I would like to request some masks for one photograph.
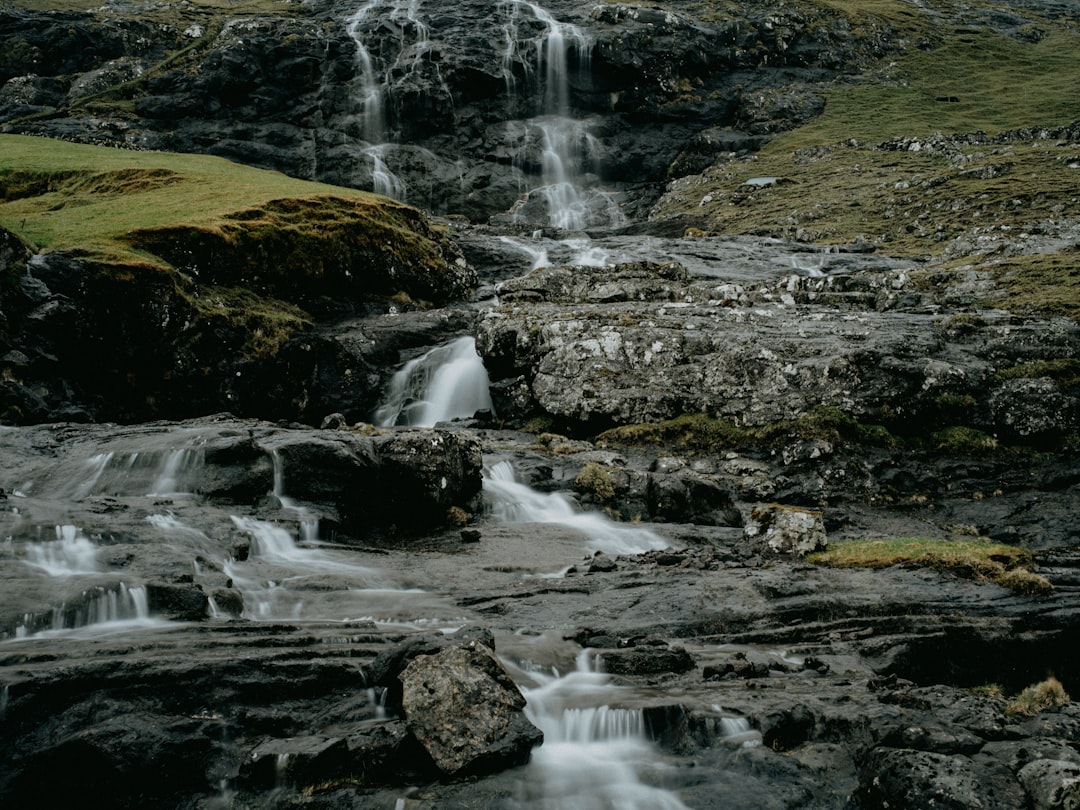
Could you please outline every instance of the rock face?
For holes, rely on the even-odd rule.
[[[626,4],[586,7],[559,0],[540,6],[473,0],[405,9],[320,3],[289,9],[278,16],[207,15],[179,7],[151,25],[140,17],[140,7],[108,14],[6,10],[0,20],[0,118],[17,131],[144,148],[211,153],[298,176],[392,193],[435,210],[481,219],[512,209],[524,190],[547,185],[542,155],[554,138],[567,138],[566,167],[584,185],[624,186],[664,180],[672,163],[687,171],[725,151],[753,149],[773,133],[790,129],[820,110],[819,86],[894,47],[889,30],[872,25],[853,36],[852,23],[830,12],[748,6],[721,14],[712,8],[678,14]],[[570,123],[555,134],[543,116],[559,116]],[[547,205],[535,206],[540,224],[548,224]],[[83,100],[97,90],[93,115]],[[725,137],[708,137],[718,126],[730,130]],[[39,121],[20,119],[42,112],[50,115]],[[528,203],[518,216],[530,218]]]
[[[450,776],[479,775],[526,762],[531,749],[542,741],[544,735],[524,715],[525,699],[490,649],[477,641],[465,645],[453,646],[433,655],[416,657],[400,675],[403,690],[402,703],[408,729],[428,752],[442,772]]]
[[[753,426],[796,419],[823,405],[909,433],[960,425],[1027,441],[1053,442],[1079,424],[1076,390],[1047,378],[1010,381],[1007,372],[1034,361],[1072,353],[1080,347],[1080,329],[1066,319],[1024,323],[990,315],[973,330],[953,328],[920,293],[905,271],[813,277],[796,276],[757,285],[692,280],[679,265],[634,265],[543,269],[501,284],[502,306],[486,314],[478,327],[478,347],[494,379],[520,380],[515,396],[526,386],[536,409],[570,425],[595,427],[656,421],[695,411]],[[827,452],[808,446],[799,452]],[[1037,398],[1046,406],[1027,407]]]

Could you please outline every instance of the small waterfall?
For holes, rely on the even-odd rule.
[[[362,139],[372,144],[382,143],[384,138],[385,123],[382,79],[376,71],[371,54],[364,42],[361,32],[361,26],[370,13],[383,4],[383,0],[365,0],[347,21],[346,28],[356,47],[356,61],[358,69],[360,120],[360,132]]]
[[[75,458],[62,461],[50,474],[50,488],[76,500],[96,495],[131,496],[135,495],[172,496],[192,493],[204,460],[200,437],[196,434],[179,437],[184,446],[177,447],[177,435],[166,435],[145,439],[148,447],[138,452],[106,451],[84,459]],[[160,442],[155,448],[153,442]]]
[[[564,526],[588,537],[586,548],[590,553],[600,551],[610,554],[634,554],[667,548],[670,544],[648,529],[616,523],[595,512],[581,512],[568,497],[558,493],[541,493],[518,481],[511,462],[502,461],[485,468],[483,475],[484,493],[493,519],[505,523],[551,523]]]
[[[94,490],[113,457],[113,452],[109,452],[94,455],[86,461],[86,476],[79,484],[73,495],[74,499],[82,499],[91,494]]]
[[[26,545],[26,561],[30,566],[40,569],[50,576],[57,577],[96,573],[100,570],[97,561],[97,546],[78,529],[72,525],[56,525],[56,540],[38,543],[31,543]]]
[[[639,709],[613,708],[599,701],[617,699],[619,688],[611,684],[608,676],[597,671],[587,649],[578,656],[576,670],[563,677],[532,673],[531,677],[541,684],[535,689],[524,688],[527,717],[544,732],[544,743],[534,751],[528,768],[533,779],[525,786],[527,804],[558,810],[609,810],[687,810],[679,798],[669,791],[646,784],[642,779],[657,762],[657,751],[646,735],[643,714]]]
[[[386,156],[395,147],[388,125],[386,107],[395,85],[407,84],[413,76],[427,66],[432,66],[445,92],[449,95],[449,91],[438,72],[437,61],[425,58],[432,49],[428,27],[419,16],[419,0],[365,0],[347,20],[346,29],[355,44],[357,79],[358,128],[360,139],[368,144],[364,152],[371,160],[372,188],[374,192],[400,200],[407,199],[408,187],[387,165]],[[384,70],[378,67],[371,46],[365,40],[365,26],[377,16],[380,24],[376,32],[379,38],[374,44],[383,55],[384,41],[391,31],[396,31],[396,57]]]
[[[129,587],[121,582],[117,588],[99,587],[83,593],[84,599],[77,607],[69,608],[65,603],[53,609],[50,630],[54,632],[121,624],[125,626],[133,624],[143,625],[153,623],[150,614],[146,587],[137,586]],[[21,631],[17,627],[16,636],[38,635],[33,630],[36,623],[32,617],[28,617]]]
[[[284,494],[284,464],[279,452],[276,448],[271,451],[273,466],[273,494],[281,504],[282,508],[295,514],[299,522],[301,539],[308,543],[317,541],[319,532],[319,518]]]
[[[747,718],[739,716],[730,716],[726,715],[719,718],[719,727],[720,733],[725,742],[738,745],[745,748],[756,747],[762,745],[762,736],[760,732],[753,728]],[[713,704],[711,709],[719,715],[723,711],[719,705]]]
[[[202,454],[197,450],[185,448],[167,451],[163,457],[151,488],[147,494],[159,496],[181,494],[185,494],[191,491],[184,488],[190,478],[190,474],[202,464]]]
[[[471,417],[478,411],[492,409],[487,372],[476,350],[475,341],[472,337],[463,337],[438,347],[407,363],[393,376],[383,403],[376,411],[373,418],[374,423],[381,426],[432,426],[439,422]]]

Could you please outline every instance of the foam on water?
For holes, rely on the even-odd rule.
[[[433,349],[405,364],[392,378],[383,402],[375,411],[374,423],[381,426],[401,426],[426,427],[454,419],[472,417],[476,412],[493,408],[489,390],[489,379],[482,360],[477,353],[474,337],[465,336]]]
[[[483,486],[490,513],[495,520],[505,523],[552,523],[568,528],[586,536],[586,551],[620,555],[639,554],[647,551],[668,548],[671,544],[648,529],[613,522],[598,512],[583,512],[567,497],[559,493],[541,493],[518,481],[512,463],[502,461],[485,468]]]
[[[662,766],[655,747],[646,735],[643,711],[637,709],[613,708],[605,701],[618,700],[620,690],[610,682],[609,676],[597,671],[595,659],[587,649],[577,659],[575,670],[565,676],[532,673],[531,678],[541,683],[537,688],[522,688],[527,701],[526,712],[530,720],[544,732],[544,743],[533,752],[523,787],[525,805],[554,810],[687,810],[675,793],[648,784],[644,780]]]
[[[28,543],[25,548],[27,564],[44,572],[50,576],[63,577],[96,573],[100,570],[97,560],[97,546],[76,527],[72,525],[56,525],[56,540],[37,543]]]

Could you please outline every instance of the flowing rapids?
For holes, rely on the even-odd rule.
[[[648,529],[613,522],[599,513],[582,511],[567,497],[559,493],[541,493],[518,481],[511,462],[500,461],[485,469],[484,490],[492,517],[496,520],[507,523],[549,523],[567,527],[586,537],[586,550],[591,553],[600,552],[614,555],[639,553],[666,548],[671,544]]]
[[[404,365],[393,377],[383,403],[375,412],[374,423],[381,426],[433,426],[439,422],[471,417],[478,411],[492,410],[487,373],[478,354],[473,337],[461,337],[445,345],[437,347]]]

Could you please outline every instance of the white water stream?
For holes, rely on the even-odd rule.
[[[468,418],[482,410],[492,411],[488,375],[476,350],[475,341],[472,337],[461,337],[429,351],[405,364],[392,378],[383,402],[375,412],[374,421],[376,425],[423,427],[458,418]]]
[[[600,189],[596,176],[602,157],[602,145],[592,133],[592,121],[573,115],[570,86],[574,79],[589,81],[593,41],[581,27],[556,19],[546,8],[528,0],[497,0],[492,11],[501,18],[502,41],[492,43],[501,62],[511,119],[506,123],[507,143],[516,155],[514,166],[539,180],[529,182],[522,204],[533,210],[527,217],[531,222],[542,208],[547,224],[558,229],[579,230],[586,227],[619,224],[625,220],[609,194]],[[345,21],[346,29],[355,44],[354,132],[370,165],[372,190],[405,201],[409,195],[408,185],[392,171],[395,153],[417,148],[396,143],[393,100],[396,92],[413,92],[413,86],[425,86],[452,98],[453,94],[440,74],[439,43],[433,41],[419,0],[363,0]],[[520,110],[530,110],[528,119],[514,120]]]
[[[512,464],[507,461],[499,461],[484,470],[484,491],[492,517],[497,521],[505,523],[521,523],[556,524],[576,531],[586,537],[586,550],[591,553],[600,552],[615,555],[627,555],[668,548],[671,544],[646,528],[613,522],[598,512],[583,511],[568,497],[557,492],[541,493],[517,480]]]
[[[535,684],[522,689],[527,701],[526,712],[530,720],[544,732],[544,743],[533,752],[521,789],[521,806],[550,810],[686,810],[686,806],[672,792],[648,783],[663,768],[656,747],[647,736],[643,710],[610,706],[620,700],[622,690],[598,668],[594,652],[586,649],[578,653],[574,670],[563,676],[555,670],[550,674],[531,669],[519,671],[518,679]]]

